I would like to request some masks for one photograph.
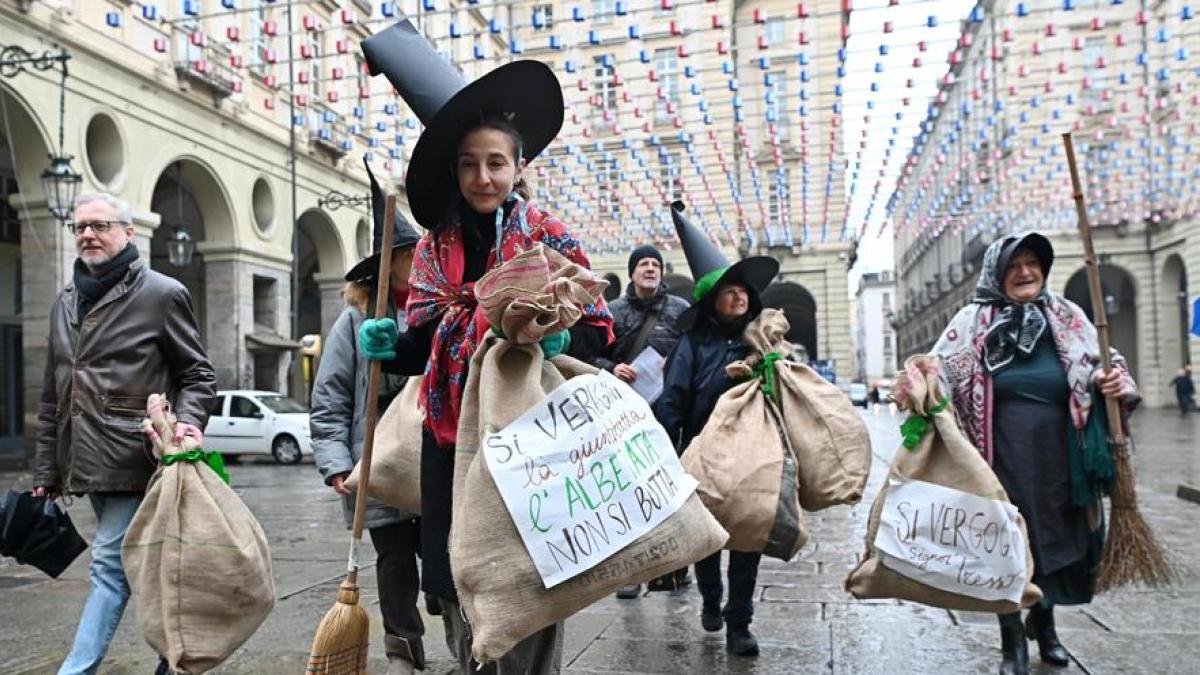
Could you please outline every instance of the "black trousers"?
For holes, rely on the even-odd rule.
[[[758,568],[761,558],[761,553],[730,551],[727,571],[729,586],[728,599],[722,612],[726,624],[732,627],[743,627],[751,624],[753,613],[753,598]],[[720,604],[724,593],[720,567],[722,552],[718,552],[694,564],[695,572],[700,593],[706,604]]]
[[[381,611],[385,633],[419,643],[424,631],[423,622],[417,606],[420,588],[417,560],[420,553],[420,519],[414,518],[406,521],[369,529],[370,535],[377,554],[376,569]]]

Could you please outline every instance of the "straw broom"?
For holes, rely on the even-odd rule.
[[[340,586],[336,602],[323,618],[316,632],[305,673],[319,673],[323,675],[366,675],[369,640],[369,621],[366,611],[358,602],[358,555],[364,524],[374,436],[378,415],[378,406],[369,402],[367,406],[363,451],[360,463],[360,481],[356,494],[347,576]],[[387,192],[377,287],[375,318],[385,316],[390,289],[391,250],[393,245],[396,199],[393,187],[389,183],[383,188]],[[366,401],[377,402],[381,376],[381,365],[379,361],[371,361]]]
[[[1110,527],[1101,560],[1096,583],[1097,591],[1104,591],[1139,582],[1152,587],[1168,583],[1176,577],[1176,572],[1149,525],[1138,509],[1134,473],[1131,460],[1129,439],[1124,434],[1119,403],[1115,398],[1105,397],[1110,439],[1109,443],[1115,470],[1114,484],[1111,493],[1111,508]],[[1106,377],[1111,371],[1110,345],[1107,320],[1088,218],[1071,136],[1069,132],[1062,135],[1071,177],[1080,233],[1083,246],[1095,327],[1099,338],[1101,364]]]

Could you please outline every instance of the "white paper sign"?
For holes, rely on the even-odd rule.
[[[508,426],[483,438],[482,450],[496,484],[547,589],[597,565],[650,530],[674,513],[697,487],[697,480],[684,472],[666,432],[654,418],[647,402],[627,385],[607,372],[572,378]]]
[[[896,572],[928,586],[957,594],[990,601],[1001,600],[1019,602],[1025,585],[1026,559],[1026,544],[1017,523],[1018,510],[1011,503],[985,498],[931,483],[915,480],[900,480],[893,478],[888,489],[874,545],[881,554],[881,563]]]
[[[652,347],[647,347],[629,365],[636,373],[637,377],[631,385],[635,392],[648,402],[652,404],[662,392],[663,384],[663,370],[666,359]]]

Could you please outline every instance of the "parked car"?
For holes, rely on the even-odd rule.
[[[869,392],[866,384],[859,382],[852,382],[849,386],[848,395],[852,403],[858,406],[867,407],[869,400]]]
[[[279,464],[296,464],[304,456],[311,456],[312,450],[309,426],[309,410],[303,405],[277,392],[238,390],[217,392],[210,409],[210,417],[204,432],[206,449],[219,451],[223,456],[236,458],[241,455],[271,455]]]

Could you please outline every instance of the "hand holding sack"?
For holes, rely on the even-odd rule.
[[[1025,523],[985,460],[960,431],[947,397],[940,391],[937,359],[926,356],[910,357],[896,389],[898,406],[912,413],[903,426],[904,444],[897,450],[887,480],[875,500],[869,517],[865,560],[848,576],[844,587],[857,598],[898,598],[941,608],[1009,614],[1038,601],[1043,595],[1032,579],[1034,570]]]
[[[153,649],[166,658],[173,670],[183,673],[202,673],[218,666],[252,635],[274,607],[275,593],[268,543],[261,526],[226,481],[219,455],[198,449],[195,439],[185,438],[181,447],[173,445],[176,421],[164,396],[152,393],[147,403],[148,419],[143,421],[143,428],[151,437],[156,457],[162,461],[129,528],[122,547],[122,560],[144,637]]]
[[[546,361],[542,345],[544,337],[566,330],[582,317],[580,308],[597,302],[606,284],[586,269],[571,263],[554,250],[540,245],[518,255],[480,279],[475,288],[481,309],[492,326],[500,328],[507,340],[490,331],[472,357],[460,417],[454,481],[454,508],[449,546],[453,577],[473,638],[473,657],[482,664],[501,657],[524,638],[560,621],[627,584],[643,582],[706,557],[721,548],[727,535],[693,494],[680,507],[643,535],[583,572],[548,586],[527,547],[490,467],[482,443],[546,400],[547,396],[575,375],[596,375],[599,371],[565,355]],[[566,477],[559,475],[542,485],[559,491]],[[541,531],[558,535],[559,529],[546,529]]]
[[[419,407],[420,377],[409,377],[401,390],[382,415],[376,428],[368,496],[390,506],[415,514],[421,513],[421,495],[420,484],[422,412]],[[358,488],[361,462],[357,462],[344,485],[353,492]]]

